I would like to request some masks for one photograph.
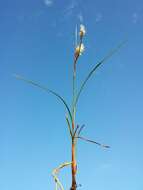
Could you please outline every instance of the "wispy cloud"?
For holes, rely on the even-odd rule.
[[[132,15],[132,22],[135,24],[138,22],[139,16],[137,12],[134,12]]]
[[[82,9],[81,5],[82,6],[81,0],[72,0],[65,8],[65,10],[63,12],[63,20],[67,20],[72,19],[76,20],[76,22],[78,22],[83,23],[84,19]]]
[[[72,0],[68,6],[66,8],[64,12],[65,16],[68,17],[66,16],[71,16],[75,11],[75,10],[78,5],[77,1],[73,0]]]
[[[100,166],[102,168],[100,169],[106,170],[104,169],[109,169],[113,166],[112,165],[111,163],[104,163]]]
[[[53,4],[53,0],[44,0],[44,2],[47,7],[51,7]]]
[[[103,17],[102,13],[97,13],[95,17],[95,22],[98,23],[96,22],[101,22]]]
[[[82,10],[83,8],[81,7],[82,3],[81,5],[81,0],[72,0],[68,2],[67,2],[64,6],[62,10],[59,10],[59,12],[60,16],[58,18],[54,18],[51,25],[53,28],[57,27],[58,27],[58,28],[59,32],[57,35],[58,37],[62,37],[63,36],[62,29],[63,31],[62,27],[60,27],[57,26],[61,25],[60,26],[64,23],[64,24],[66,23],[70,23],[71,25],[71,23],[75,25],[75,23],[80,24],[78,23],[83,23],[84,21],[83,13]]]
[[[77,16],[81,24],[82,22],[83,24],[84,19],[83,16],[84,15],[80,12]]]

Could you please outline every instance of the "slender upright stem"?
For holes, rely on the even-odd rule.
[[[82,39],[84,38],[80,37],[79,47],[79,51],[77,55],[75,52],[74,58],[73,71],[73,98],[72,111],[73,121],[75,122],[76,108],[76,103],[75,105],[76,97],[76,66],[78,59],[80,55],[80,51],[82,42]]]
[[[73,98],[72,113],[72,133],[73,135],[74,133],[75,128],[75,124],[76,108],[75,104],[76,96],[76,66],[78,58],[79,58],[80,52],[82,41],[82,37],[80,37],[79,51],[77,55],[75,52],[74,58],[73,71]],[[77,187],[76,180],[77,165],[76,160],[76,146],[74,134],[72,137],[72,145],[71,149],[72,153],[72,162],[71,166],[72,174],[72,183],[71,190],[76,190]]]
[[[76,64],[74,60],[73,76],[73,100],[72,111],[72,115],[73,123],[75,123],[75,104],[76,90]],[[74,125],[72,125],[72,129],[74,130]]]
[[[76,182],[76,173],[77,169],[76,158],[75,151],[76,147],[75,146],[75,141],[73,136],[72,141],[72,163],[71,167],[72,171],[72,183],[71,190],[76,190],[77,185]]]
[[[76,160],[75,149],[76,149],[75,145],[74,136],[72,136],[72,145],[71,149],[72,153],[72,159],[71,157],[72,161],[71,167],[72,175],[72,181],[71,190],[76,190],[77,185],[76,184],[76,167],[77,169]],[[73,100],[72,115],[72,134],[74,134],[75,126],[75,108],[74,104],[75,100],[75,87],[76,71],[76,62],[74,61],[73,76]]]

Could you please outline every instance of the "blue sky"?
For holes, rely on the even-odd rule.
[[[65,109],[59,103],[56,98],[48,94],[21,81],[16,80],[12,75],[16,73],[33,80],[38,81],[49,88],[54,89],[66,98],[67,102],[71,104],[72,82],[72,66],[75,36],[74,35],[76,24],[84,23],[87,30],[87,34],[84,41],[86,51],[81,57],[77,65],[78,85],[94,65],[113,48],[124,39],[128,41],[125,46],[104,65],[98,71],[96,75],[89,82],[78,104],[77,115],[77,123],[81,125],[85,124],[83,135],[94,140],[111,145],[111,150],[105,150],[93,145],[79,140],[77,152],[78,166],[77,182],[83,186],[78,189],[121,190],[128,190],[143,189],[143,183],[142,179],[143,173],[143,151],[142,147],[143,143],[143,86],[143,55],[142,51],[143,47],[143,4],[142,0],[123,1],[111,0],[91,0],[87,1],[79,0],[29,0],[12,0],[0,0],[0,85],[1,89],[0,94],[0,184],[0,190],[41,190],[54,189],[54,184],[51,174],[52,169],[61,163],[66,161],[70,161],[70,146],[68,133],[65,118]],[[65,190],[69,188],[71,179],[69,167],[61,172],[61,180],[65,186]]]

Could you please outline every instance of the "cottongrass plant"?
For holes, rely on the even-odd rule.
[[[77,64],[80,57],[84,52],[85,51],[85,47],[83,43],[84,38],[86,34],[86,30],[84,25],[80,25],[79,32],[78,36],[76,36],[76,46],[74,51],[73,72],[73,76],[72,97],[72,104],[73,105],[69,106],[65,99],[56,92],[47,88],[47,87],[41,85],[31,80],[28,80],[19,75],[15,75],[16,78],[24,81],[45,91],[57,97],[61,103],[65,106],[66,110],[66,118],[67,126],[68,128],[71,141],[71,161],[69,162],[62,163],[59,167],[53,170],[52,175],[55,182],[55,190],[64,190],[64,188],[58,177],[58,175],[61,169],[67,166],[71,166],[71,185],[70,190],[76,190],[78,186],[76,180],[77,168],[76,153],[75,155],[77,143],[78,140],[82,140],[88,142],[93,143],[103,148],[111,148],[107,145],[105,145],[95,141],[88,139],[87,138],[82,136],[81,133],[85,126],[83,124],[82,126],[78,125],[75,118],[76,118],[76,109],[78,101],[82,92],[83,92],[84,88],[89,80],[93,74],[95,74],[97,69],[110,58],[111,58],[114,53],[115,53],[123,46],[124,42],[120,44],[114,49],[109,52],[104,58],[99,61],[87,75],[88,76],[84,79],[79,88],[77,88],[76,83],[76,74]]]

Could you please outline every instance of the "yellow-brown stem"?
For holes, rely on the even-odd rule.
[[[76,190],[77,185],[76,182],[76,176],[77,166],[76,161],[75,148],[76,148],[75,145],[75,140],[73,136],[72,141],[72,162],[71,166],[72,174],[72,183],[71,190]],[[74,122],[72,125],[73,131],[74,129]]]
[[[77,167],[75,153],[75,143],[73,139],[72,146],[72,163],[71,167],[72,171],[72,185],[71,190],[76,190],[76,185],[77,187],[76,182],[76,175]]]

